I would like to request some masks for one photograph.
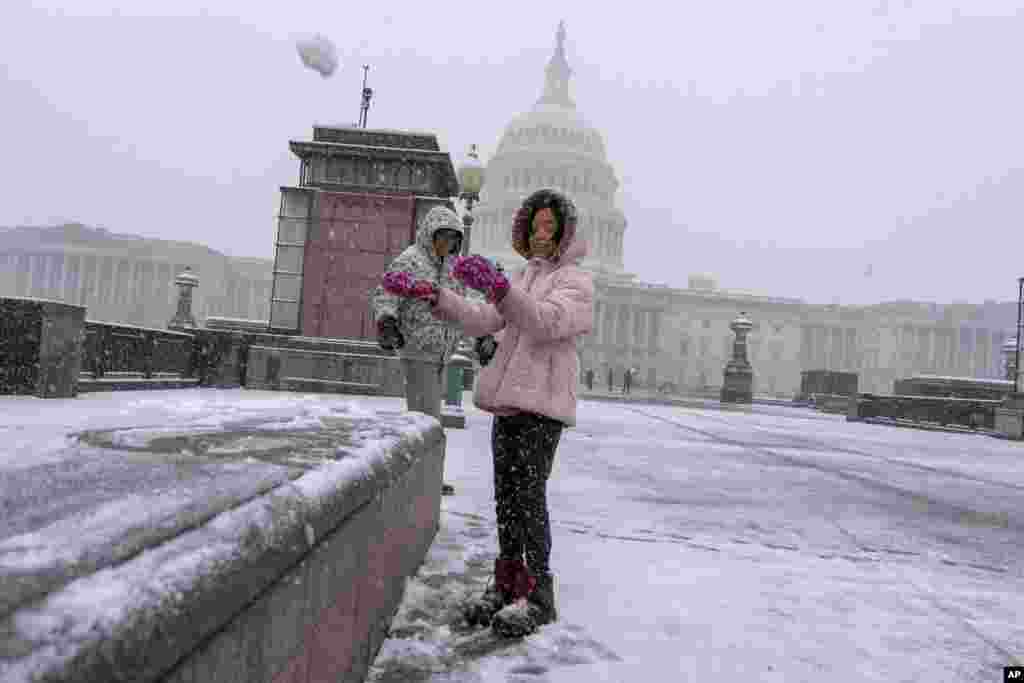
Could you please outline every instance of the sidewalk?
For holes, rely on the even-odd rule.
[[[638,413],[595,403],[581,405],[581,424],[564,435],[550,487],[560,620],[522,642],[499,645],[482,633],[461,630],[456,605],[484,588],[496,552],[487,415],[468,409],[466,431],[449,433],[445,478],[456,486],[456,495],[443,500],[442,527],[420,575],[409,583],[405,601],[369,679],[372,683],[529,681],[561,683],[619,681],[895,682],[924,680],[954,683],[997,680],[1003,666],[1024,660],[1024,581],[1019,567],[967,566],[941,554],[941,549],[916,548],[903,554],[869,538],[875,529],[868,520],[841,533],[826,519],[786,523],[788,512],[772,513],[772,499],[736,504],[733,498],[769,485],[758,472],[730,467],[722,456],[740,449],[695,435],[681,441]],[[721,420],[723,435],[742,431],[751,442],[789,429],[788,443],[797,447],[803,425],[782,423],[774,416],[683,410]],[[652,469],[649,496],[626,495],[627,489],[645,490],[643,481],[618,481],[615,462],[663,462],[658,451],[697,461],[691,470]],[[827,458],[829,441],[848,448],[851,438],[863,438],[881,448],[887,430],[846,423],[835,416],[823,416],[836,424],[825,425],[819,445]],[[693,487],[707,490],[707,501],[658,503],[658,479],[684,479],[700,470],[705,474]],[[916,434],[901,432],[903,442],[888,450],[894,458]],[[716,494],[714,481],[731,487]]]
[[[710,407],[718,407],[722,405],[718,397],[670,394],[639,388],[631,389],[630,394],[624,394],[620,386],[612,391],[597,386],[591,391],[581,385],[579,392],[579,399],[627,402],[642,402],[669,405],[698,405]],[[769,396],[759,396],[755,395],[752,402],[756,405],[775,405],[789,407],[799,407],[790,400]],[[739,406],[743,404],[726,404]]]

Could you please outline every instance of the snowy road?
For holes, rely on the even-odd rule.
[[[450,605],[482,586],[495,553],[488,417],[471,411],[466,431],[450,431],[445,478],[457,487],[457,496],[445,499],[442,531],[418,580],[413,581],[371,681],[720,681],[998,681],[1002,667],[1024,659],[1024,446],[983,436],[920,431],[846,422],[842,417],[772,406],[737,411],[588,402],[581,405],[579,426],[564,436],[549,489],[555,539],[553,566],[559,577],[560,621],[523,643],[498,649],[480,636],[460,632]]]

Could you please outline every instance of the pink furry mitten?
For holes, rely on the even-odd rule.
[[[468,287],[484,293],[489,302],[496,303],[503,299],[509,288],[509,280],[490,260],[478,255],[457,258],[451,271],[454,277]]]
[[[383,276],[382,284],[385,291],[400,297],[431,300],[436,297],[437,291],[434,285],[428,281],[415,279],[409,272],[388,272]]]

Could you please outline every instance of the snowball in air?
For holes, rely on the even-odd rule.
[[[331,76],[338,66],[337,52],[333,43],[327,38],[318,33],[310,38],[297,41],[296,45],[299,56],[305,66],[318,72],[324,78]]]

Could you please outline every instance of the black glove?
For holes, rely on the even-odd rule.
[[[397,320],[392,316],[385,316],[378,321],[378,343],[383,350],[389,351],[402,348],[405,344],[404,338],[399,329]]]
[[[486,336],[477,338],[474,345],[474,350],[478,357],[481,366],[486,366],[490,362],[497,350],[498,343],[491,334]]]

